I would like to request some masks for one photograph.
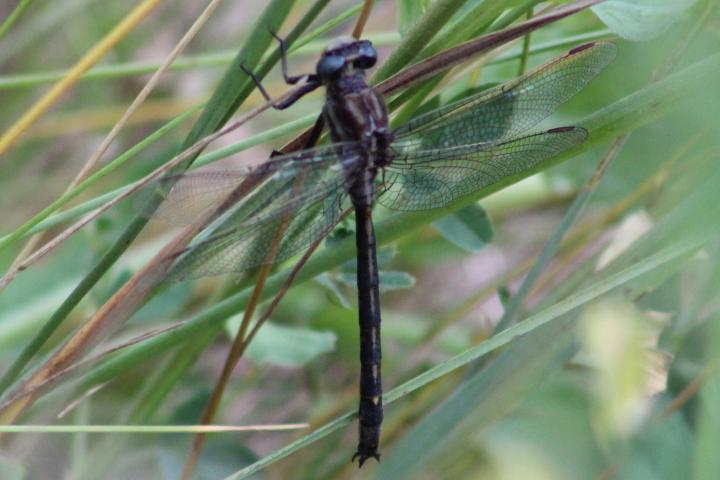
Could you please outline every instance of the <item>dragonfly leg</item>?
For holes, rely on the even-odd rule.
[[[321,114],[317,119],[312,128],[309,135],[305,145],[305,149],[310,148],[316,145],[319,139],[324,127],[324,118]]]
[[[280,51],[282,72],[285,82],[291,85],[295,84],[304,78],[312,76],[308,74],[302,75],[292,76],[288,74],[287,55],[287,44],[286,40],[278,36],[275,32],[271,30],[270,32],[273,37],[279,42],[279,47]]]
[[[243,64],[245,63],[240,63],[239,68],[246,74],[251,78],[262,95],[268,102],[273,102],[272,98],[269,95],[263,86],[261,82],[257,76],[248,68]]]
[[[259,78],[249,69],[242,63],[238,67],[251,78],[262,95],[272,106],[275,110],[282,110],[289,107],[306,94],[318,88],[322,84],[315,80],[311,79],[305,84],[298,88],[289,96],[285,99],[279,102],[273,100],[263,86]]]

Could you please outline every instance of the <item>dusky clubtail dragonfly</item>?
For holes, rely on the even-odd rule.
[[[372,212],[375,201],[391,209],[409,211],[438,208],[581,144],[589,134],[584,128],[569,126],[521,135],[554,112],[561,104],[575,95],[614,59],[616,48],[612,43],[599,42],[583,45],[519,78],[413,118],[395,130],[390,129],[384,99],[365,82],[365,71],[375,65],[378,56],[370,41],[343,38],[328,46],[317,63],[315,73],[289,77],[283,48],[282,73],[288,84],[302,83],[296,94],[273,107],[280,109],[287,108],[304,95],[324,85],[327,93],[323,113],[333,143],[272,157],[267,163],[241,171],[193,172],[170,179],[174,185],[156,216],[188,223],[203,212],[216,208],[244,182],[254,186],[195,242],[179,256],[167,276],[173,280],[246,270],[264,263],[286,260],[330,233],[348,208],[354,209],[357,253],[357,282],[360,337],[360,358],[359,443],[353,459],[358,458],[360,466],[369,458],[381,458],[378,450],[383,411],[382,403],[379,277]],[[252,76],[261,92],[270,100],[259,81]],[[279,231],[283,233],[278,242],[272,241]]]

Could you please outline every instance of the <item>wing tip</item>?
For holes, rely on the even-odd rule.
[[[587,134],[587,130],[585,128],[576,126],[563,126],[561,127],[557,127],[547,130],[547,133],[563,133],[572,132],[583,133]]]
[[[590,42],[571,49],[568,53],[569,56],[577,54],[585,50],[589,49],[593,47],[598,43],[596,42]]]
[[[608,41],[593,41],[576,47],[568,51],[566,57],[574,56],[591,49],[598,49],[607,50],[610,55],[611,59],[615,57],[617,50],[617,46],[615,43]]]
[[[588,130],[582,127],[574,126],[561,126],[563,127],[558,127],[547,130],[545,133],[554,134],[568,134],[580,143],[584,142],[590,136]]]

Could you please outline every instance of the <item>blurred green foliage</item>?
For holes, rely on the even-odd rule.
[[[392,215],[378,208],[379,234],[393,238],[380,252],[384,286],[384,382],[393,402],[386,407],[382,465],[367,464],[359,474],[349,463],[357,432],[347,414],[355,409],[358,352],[353,269],[349,222],[334,231],[307,275],[317,280],[299,283],[289,291],[239,366],[224,400],[217,424],[309,423],[316,427],[332,422],[326,431],[222,433],[211,436],[196,478],[242,477],[258,470],[255,478],[343,478],[634,479],[720,478],[716,445],[720,435],[718,374],[719,210],[717,49],[720,15],[713,0],[646,2],[608,0],[597,15],[588,10],[531,34],[528,69],[577,45],[561,45],[568,38],[600,32],[618,44],[619,56],[611,66],[548,122],[552,126],[611,119],[577,156],[441,219],[419,219],[404,231]],[[157,295],[93,353],[182,320],[202,327],[176,341],[172,330],[82,368],[48,391],[20,423],[195,424],[209,395],[236,326],[230,322],[251,279],[228,276],[178,284]],[[12,151],[0,159],[0,228],[5,236],[59,195],[146,78],[128,75],[80,82]],[[75,478],[177,478],[192,435],[112,434],[12,434],[0,458],[0,478],[53,478],[59,471]],[[124,231],[135,212],[125,201],[23,273],[0,294],[0,365],[10,365],[69,293]],[[22,73],[44,73],[68,67],[129,11],[126,3],[77,0],[33,3],[0,39],[0,79]],[[106,159],[121,155],[173,117],[218,93],[219,70],[206,66],[168,73],[139,117],[114,144]],[[502,316],[502,291],[512,295],[577,192],[592,175],[616,133],[631,134],[590,197],[587,207],[523,304],[518,324],[495,333],[492,325]],[[30,364],[35,369],[170,238],[164,229],[152,224],[81,302]],[[167,1],[105,60],[107,65],[162,58],[200,12],[202,6]],[[426,42],[493,31],[519,8],[547,6],[550,2],[442,1],[441,27],[415,35]],[[514,43],[512,61],[466,64],[432,91],[404,93],[399,98],[421,99],[416,106],[421,111],[516,76],[521,44]],[[224,3],[185,53],[210,54],[243,48],[263,2],[245,1]],[[365,31],[393,41],[380,49],[382,60],[390,56],[441,2],[377,1]],[[82,195],[73,206],[127,185],[173,156],[186,139],[192,123],[187,120]],[[257,135],[320,111],[322,95],[313,95],[286,112],[269,112],[212,148]],[[47,87],[35,86],[1,91],[0,128],[7,129]],[[352,9],[357,2],[330,2],[308,29],[321,28]],[[235,155],[260,161],[296,132],[283,130],[262,147]],[[667,64],[673,66],[666,99],[644,92],[656,72],[663,74]],[[297,0],[279,33],[288,34],[313,2]],[[311,71],[318,52],[291,54],[292,72]],[[105,386],[58,421],[53,416],[101,380]],[[24,244],[21,240],[0,251],[0,266],[8,268]],[[464,31],[469,13],[492,17],[481,32]],[[274,96],[286,91],[276,67],[264,81]],[[322,42],[353,28],[350,20],[319,33]],[[220,311],[220,325],[195,322]],[[245,112],[260,100],[252,96],[239,110]],[[533,47],[560,41],[559,46],[536,52]],[[627,120],[652,114],[648,125]]]

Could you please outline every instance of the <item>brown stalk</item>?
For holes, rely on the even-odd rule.
[[[263,314],[258,320],[253,328],[247,336],[243,347],[246,348],[258,332],[263,323],[267,320],[274,311],[282,299],[289,289],[300,270],[307,262],[312,254],[324,239],[324,237],[320,237],[314,242],[309,247],[295,265],[273,299],[271,303]],[[339,222],[347,218],[353,209],[347,209],[341,216]]]
[[[368,19],[373,6],[374,0],[365,0],[364,3],[363,8],[357,20],[354,28],[352,34],[353,38],[359,39],[361,36]]]
[[[325,237],[321,236],[309,246],[293,268],[269,306],[255,324],[252,330],[246,335],[240,335],[241,331],[237,334],[220,380],[218,386],[222,383],[223,390],[226,385],[232,370],[263,325],[274,311],[291,286],[300,270],[307,262]],[[204,432],[197,435],[183,470],[182,480],[190,479],[195,467],[205,441]],[[210,413],[210,402],[205,410],[211,414],[204,417],[200,424],[211,423],[218,405],[222,392],[221,390]],[[250,303],[258,301],[262,290],[255,287]],[[245,325],[249,325],[250,318],[245,314],[241,328],[246,330]],[[341,220],[345,218],[352,212],[349,208],[341,215]],[[234,365],[228,371],[229,359],[234,357]],[[237,344],[237,350],[233,350]],[[258,294],[256,299],[254,293]]]

